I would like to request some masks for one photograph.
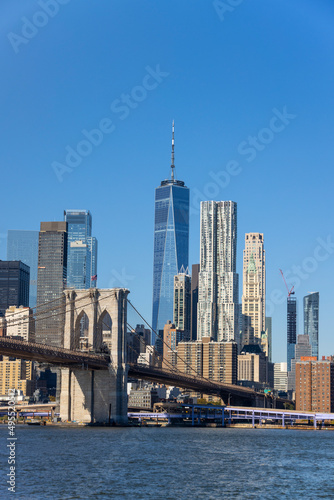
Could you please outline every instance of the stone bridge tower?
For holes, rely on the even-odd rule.
[[[73,421],[87,423],[112,423],[123,424],[127,422],[127,389],[126,346],[127,316],[127,297],[129,290],[120,288],[106,289],[93,289],[86,290],[64,290],[66,300],[64,338],[64,347],[69,349],[99,352],[107,344],[109,348],[111,361],[108,370],[88,370],[84,365],[77,368],[61,368],[61,378],[60,416],[63,421]]]

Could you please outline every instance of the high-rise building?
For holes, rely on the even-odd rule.
[[[0,261],[0,316],[5,316],[6,310],[11,306],[20,306],[29,307],[29,293],[30,271],[29,266],[20,261]]]
[[[179,342],[183,339],[183,331],[177,329],[175,325],[169,321],[165,325],[163,333],[163,357],[162,368],[166,370],[172,370],[176,367],[177,361],[177,346]]]
[[[32,361],[10,358],[6,356],[3,356],[0,362],[0,392],[1,396],[8,396],[10,390],[22,391],[24,396],[30,396],[33,394],[35,383],[35,373]]]
[[[312,356],[315,356],[318,360],[319,356],[319,292],[313,292],[304,297],[303,303],[304,307],[304,334],[309,336],[311,347],[312,345]]]
[[[8,230],[7,243],[7,261],[21,261],[30,267],[30,272],[29,306],[32,308],[36,307],[37,297],[37,278],[38,256],[38,242],[39,232],[37,231],[21,230]]]
[[[230,201],[205,201],[201,202],[200,255],[199,289],[198,310],[197,338],[210,337],[216,341],[239,340],[238,275],[236,271],[237,225],[237,203]]]
[[[178,274],[182,266],[186,269],[188,265],[189,235],[189,190],[183,181],[176,180],[174,176],[174,123],[173,125],[172,153],[171,170],[171,179],[164,180],[155,191],[155,210],[154,243],[153,288],[153,292],[152,337],[152,343],[155,343],[155,331],[162,336],[163,329],[168,320],[173,320],[174,276]]]
[[[31,308],[22,306],[18,307],[14,306],[10,306],[7,310],[5,314],[6,322],[6,335],[9,337],[18,337],[22,340],[29,342],[35,342],[35,320],[33,316],[33,312]]]
[[[86,210],[64,210],[64,219],[67,223],[67,288],[86,289],[96,287],[97,271],[97,241],[95,237],[92,237],[92,217],[90,211]]]
[[[288,387],[287,384],[287,363],[285,362],[281,362],[279,363],[274,363],[274,389],[278,391],[287,392]]]
[[[287,372],[291,371],[291,361],[295,356],[296,335],[297,327],[297,305],[296,298],[289,295],[287,299]]]
[[[260,345],[252,345],[245,345],[242,350],[238,358],[238,380],[243,381],[263,383],[269,383],[269,372],[268,359],[262,351]]]
[[[296,410],[303,411],[321,412],[330,413],[334,413],[334,364],[331,358],[319,361],[314,357],[303,357],[301,360],[296,362]]]
[[[272,360],[272,318],[270,317],[265,317],[265,332],[266,333],[262,334],[261,341],[262,349],[265,353],[268,358],[268,360],[271,364]]]
[[[263,234],[259,233],[246,233],[245,238],[245,248],[243,254],[243,284],[242,307],[242,313],[245,318],[245,331],[243,334],[244,340],[243,344],[260,344],[262,333],[265,332],[265,255]]]
[[[199,264],[192,265],[191,286],[191,340],[197,340],[197,318],[198,296],[198,280],[200,268]]]
[[[291,360],[291,368],[288,374],[288,391],[295,391],[296,386],[295,383],[296,371],[295,366],[296,368],[296,362],[300,361],[303,358],[312,356],[312,347],[310,344],[308,335],[297,335],[297,341],[294,347],[294,356]]]
[[[237,384],[237,367],[238,347],[236,343],[232,341],[226,342],[216,342],[207,337],[203,337],[201,340],[188,342],[179,342],[177,346],[177,354],[176,361],[178,370],[189,375],[194,376],[198,375],[207,379],[228,384]]]
[[[64,311],[62,307],[64,303],[64,296],[63,291],[65,287],[67,272],[67,222],[41,222],[39,237],[38,270],[37,286],[36,333],[36,342],[57,346],[63,346]]]
[[[181,272],[174,277],[174,301],[173,322],[176,328],[177,329],[183,332],[183,340],[188,341],[190,340],[191,316],[191,277],[186,271],[181,268]]]

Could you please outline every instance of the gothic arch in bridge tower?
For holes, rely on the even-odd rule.
[[[124,423],[127,418],[127,399],[126,388],[127,378],[126,355],[127,307],[127,296],[130,290],[117,288],[111,289],[64,290],[66,308],[65,313],[64,347],[73,350],[85,350],[98,353],[104,350],[104,341],[108,345],[110,352],[110,359],[109,370],[88,370],[84,367],[72,368],[62,368],[60,413],[62,420],[76,421],[88,423],[107,422],[112,420],[118,423]],[[88,327],[87,336],[84,342],[80,342],[80,326],[84,317]]]

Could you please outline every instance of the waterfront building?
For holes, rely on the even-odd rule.
[[[191,284],[191,339],[189,339],[194,341],[197,340],[197,318],[198,296],[198,282],[200,267],[199,263],[192,265]]]
[[[154,240],[153,287],[152,336],[152,344],[155,344],[156,334],[162,335],[164,326],[168,320],[173,321],[174,278],[180,271],[183,265],[185,270],[188,266],[189,236],[189,191],[184,182],[175,179],[174,168],[174,123],[173,125],[172,153],[171,170],[171,179],[167,179],[161,182],[160,186],[155,189],[155,207]]]
[[[199,279],[197,338],[210,337],[216,341],[239,341],[238,278],[236,271],[237,225],[237,203],[230,201],[203,201],[201,205],[200,250],[200,268]]]
[[[30,271],[29,266],[20,261],[0,261],[0,316],[4,317],[7,309],[11,306],[18,306],[29,307],[29,293]]]
[[[319,292],[313,292],[304,297],[303,303],[304,307],[304,334],[309,336],[311,347],[312,345],[312,356],[315,356],[318,360],[319,356]]]
[[[21,261],[28,266],[29,266],[30,270],[29,307],[34,308],[36,307],[37,297],[37,278],[38,256],[38,242],[39,232],[37,231],[23,230],[8,230],[7,241],[7,261]]]
[[[296,335],[297,327],[297,303],[296,298],[289,295],[287,299],[287,368],[288,372],[291,371],[291,361],[295,356]]]
[[[266,355],[262,351],[260,346],[256,344],[252,344],[244,346],[238,358],[238,381],[245,381],[263,383],[269,383],[269,373],[268,359]]]
[[[287,381],[288,383],[287,374],[287,363],[285,362],[282,362],[278,363],[274,363],[274,389],[278,391],[285,392],[287,392],[288,388]]]
[[[249,320],[244,322],[246,327],[244,334],[244,340],[243,345],[252,344],[261,344],[262,334],[265,333],[265,260],[264,239],[262,233],[246,233],[245,238],[245,248],[243,254],[243,284],[242,307],[242,314]]]
[[[32,396],[35,384],[33,362],[20,359],[13,359],[6,356],[3,356],[0,362],[0,392],[1,396],[8,396],[9,390],[14,389],[22,392],[24,396]]]
[[[97,279],[97,239],[92,236],[92,216],[89,210],[64,210],[64,219],[67,223],[67,288],[86,289],[96,287]]]
[[[173,319],[176,329],[182,331],[182,340],[188,341],[190,340],[191,326],[191,276],[186,272],[188,271],[181,268],[181,272],[174,277],[174,298]]]
[[[6,323],[7,337],[19,337],[19,339],[29,342],[35,342],[35,321],[32,309],[28,307],[22,307],[10,306],[6,311],[5,315]]]
[[[334,413],[334,364],[332,358],[325,359],[318,361],[314,355],[310,357],[304,357],[299,361],[296,362],[296,410],[317,412]]]
[[[67,272],[67,222],[41,222],[39,237],[38,270],[37,287],[37,295],[36,342],[43,343],[60,347],[63,346],[63,333],[65,316],[62,308],[64,304],[64,296],[63,291],[65,287]]]
[[[132,389],[129,395],[128,402],[128,408],[138,408],[151,410],[153,409],[153,405],[159,401],[158,391],[154,388],[140,388],[138,389]]]

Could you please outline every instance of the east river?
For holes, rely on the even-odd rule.
[[[189,499],[327,499],[334,498],[334,431],[297,431],[293,430],[160,427],[146,428],[35,427],[21,426],[15,430],[15,493],[8,491],[8,428],[0,425],[1,453],[1,479],[0,498],[39,499],[129,499],[133,500],[150,499],[176,500]]]

